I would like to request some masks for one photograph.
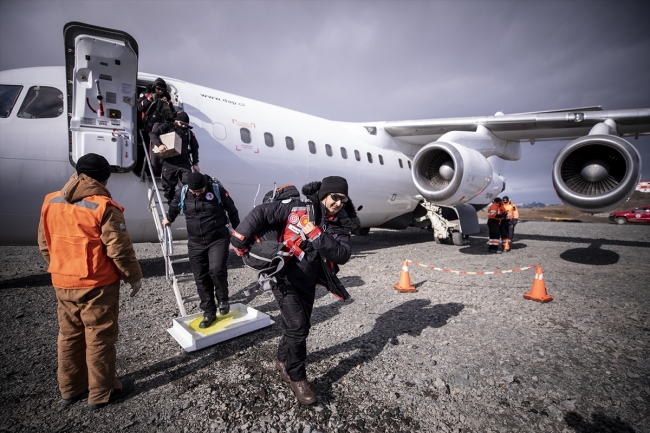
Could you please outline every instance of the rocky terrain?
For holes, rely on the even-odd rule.
[[[320,400],[312,408],[299,405],[272,363],[280,333],[277,306],[270,293],[243,294],[256,275],[232,254],[229,261],[232,299],[271,315],[276,325],[200,351],[186,354],[166,331],[177,311],[170,283],[165,280],[159,244],[137,244],[136,249],[146,277],[141,292],[133,299],[123,286],[118,347],[118,374],[136,380],[135,389],[127,399],[91,413],[84,400],[68,407],[61,404],[56,381],[56,302],[45,264],[36,247],[0,247],[0,380],[0,431],[21,432],[416,432],[650,432],[650,226],[520,221],[512,253],[487,255],[487,229],[461,247],[435,244],[428,230],[372,230],[369,236],[353,238],[354,255],[339,275],[354,298],[342,303],[325,291],[318,291],[309,344],[308,374]],[[399,293],[394,288],[404,259],[453,270],[474,271],[506,270],[536,264],[543,266],[546,288],[554,301],[544,304],[525,300],[522,295],[531,289],[535,270],[497,275],[455,275],[410,265],[410,277],[417,293]],[[184,283],[184,293],[192,293],[194,284]],[[189,313],[197,312],[196,304],[190,304]]]

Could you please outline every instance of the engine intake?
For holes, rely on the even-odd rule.
[[[429,201],[441,204],[453,204],[467,202],[485,189],[492,182],[493,168],[485,157],[475,150],[457,144],[438,141],[425,146],[414,156],[412,177],[418,192]]]
[[[623,139],[612,135],[589,135],[577,139],[566,145],[558,154],[553,162],[552,179],[556,192],[561,200],[567,205],[583,212],[591,213],[606,212],[616,208],[626,201],[633,192],[640,178],[641,170],[641,159],[639,153],[630,143]]]

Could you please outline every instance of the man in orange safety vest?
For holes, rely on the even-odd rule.
[[[488,226],[489,232],[488,251],[494,253],[499,253],[500,238],[502,237],[501,223],[506,214],[505,206],[504,208],[501,198],[496,197],[488,208]]]
[[[47,195],[42,206],[38,235],[39,249],[48,263],[58,304],[57,308],[59,328],[58,341],[58,365],[57,376],[63,404],[70,405],[86,397],[91,410],[96,410],[126,396],[134,386],[131,379],[118,380],[116,376],[116,343],[118,336],[118,320],[120,280],[130,283],[133,297],[141,287],[142,272],[126,228],[122,207],[113,201],[106,185],[111,173],[111,167],[105,157],[90,153],[78,159],[75,172],[61,190]]]

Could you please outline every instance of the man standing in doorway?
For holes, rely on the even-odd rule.
[[[92,411],[125,397],[133,388],[133,381],[129,379],[118,380],[116,376],[116,343],[118,336],[118,320],[120,279],[130,283],[133,297],[141,287],[142,273],[126,228],[122,207],[113,201],[106,187],[112,169],[104,157],[91,153],[78,158],[75,173],[61,190],[47,195],[43,203],[38,233],[39,249],[48,263],[58,304],[57,312],[59,325],[58,346],[58,375],[59,388],[64,404],[72,404],[88,395],[88,403]]]

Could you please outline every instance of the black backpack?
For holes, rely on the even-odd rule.
[[[249,267],[261,271],[268,272],[272,270],[280,271],[277,266],[283,267],[284,259],[289,257],[290,253],[282,251],[284,244],[280,238],[285,225],[274,225],[265,227],[262,231],[254,234],[255,242],[251,246],[247,256],[243,258],[244,264]],[[275,201],[291,200],[300,198],[300,193],[294,185],[289,184],[279,187],[275,187],[264,196],[263,203],[267,203]]]
[[[154,123],[158,123],[166,121],[172,117],[173,113],[168,101],[167,97],[158,97],[158,95],[154,95],[152,101],[146,109],[144,113],[143,123],[146,131],[152,129],[148,127],[153,125]]]

